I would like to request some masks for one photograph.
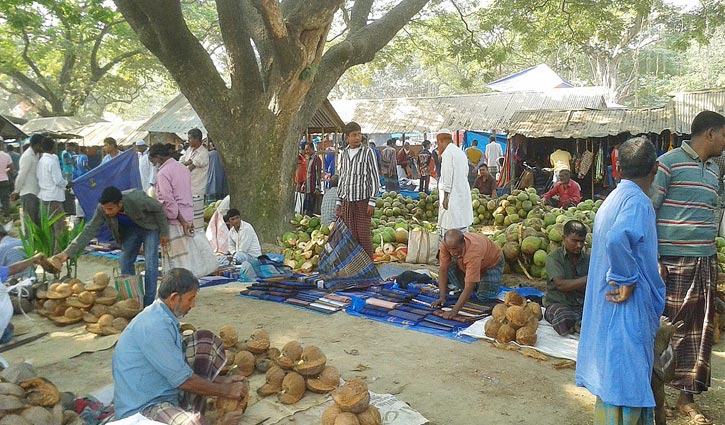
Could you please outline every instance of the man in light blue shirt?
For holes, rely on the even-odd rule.
[[[203,412],[204,402],[203,397],[210,396],[240,399],[248,393],[248,383],[241,377],[217,377],[219,371],[227,361],[221,340],[210,331],[199,331],[187,338],[182,337],[179,320],[194,307],[199,283],[192,273],[185,269],[177,268],[169,271],[160,286],[157,300],[135,317],[121,335],[115,349],[112,364],[114,391],[115,417],[121,419],[140,413],[150,419],[165,423],[181,423],[193,425],[204,423]],[[238,423],[242,412],[232,412],[221,422]],[[184,354],[191,351],[195,354],[189,358]]]
[[[597,212],[593,232],[593,244],[588,275],[576,369],[576,385],[585,387],[597,397],[594,414],[594,425],[625,424],[653,424],[655,402],[650,383],[654,359],[654,340],[665,303],[665,286],[658,270],[657,234],[655,212],[647,194],[658,169],[654,144],[643,138],[634,138],[622,144],[619,151],[619,170],[623,180],[607,198]]]

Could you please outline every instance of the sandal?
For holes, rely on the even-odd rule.
[[[699,425],[711,425],[713,424],[712,420],[708,419],[701,411],[699,407],[694,403],[687,403],[689,404],[681,405],[677,406],[677,409],[683,414],[689,416],[691,423]]]

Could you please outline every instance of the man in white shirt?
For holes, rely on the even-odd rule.
[[[21,156],[19,164],[19,170],[15,182],[15,192],[12,197],[17,198],[19,195],[23,212],[28,215],[36,224],[40,224],[39,217],[39,203],[38,194],[40,190],[37,175],[37,170],[38,162],[42,153],[41,143],[44,137],[39,134],[35,134],[30,137],[29,145]]]
[[[443,129],[436,137],[438,150],[442,153],[441,173],[438,184],[440,204],[439,209],[438,225],[441,240],[448,230],[457,229],[465,233],[473,221],[472,204],[467,176],[468,168],[468,159],[465,153],[452,142],[452,134]]]
[[[204,199],[206,192],[207,176],[209,164],[209,152],[202,144],[202,132],[198,128],[194,128],[188,131],[189,148],[184,153],[179,161],[189,169],[191,173],[192,194],[194,207],[194,228],[204,228],[203,212],[204,208]]]
[[[142,186],[144,192],[148,192],[150,186],[156,169],[151,163],[149,159],[147,146],[144,140],[135,141],[135,147],[138,157],[139,172]]]
[[[503,158],[503,151],[501,145],[497,143],[495,135],[491,135],[488,143],[485,149],[484,161],[488,168],[490,174],[495,177],[499,169],[499,158]]]
[[[229,231],[228,246],[229,252],[236,264],[242,265],[242,271],[250,278],[256,277],[256,273],[254,272],[253,265],[262,254],[261,248],[258,237],[251,224],[241,220],[240,212],[236,209],[230,209],[227,214],[227,220],[230,226]]]
[[[58,157],[55,153],[55,143],[53,139],[46,137],[41,142],[43,153],[37,165],[37,177],[40,190],[39,189],[38,197],[48,214],[49,219],[64,212],[65,191],[66,187],[71,187],[72,183],[67,181],[63,175]],[[57,241],[65,226],[65,219],[55,221],[54,228]]]

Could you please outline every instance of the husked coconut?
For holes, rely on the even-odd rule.
[[[517,329],[526,325],[529,321],[533,314],[529,309],[521,306],[515,305],[509,306],[506,311],[506,317],[509,322],[513,327]]]
[[[537,338],[536,330],[533,330],[527,326],[521,328],[516,331],[516,342],[522,345],[526,345],[533,346],[536,344]]]
[[[382,418],[380,413],[378,409],[373,405],[369,405],[367,409],[361,413],[357,414],[357,418],[359,421],[360,425],[382,425]]]
[[[507,343],[515,340],[516,334],[516,330],[508,324],[502,324],[498,330],[496,339],[501,343]]]
[[[493,307],[492,314],[493,320],[500,323],[504,323],[504,321],[506,318],[506,312],[507,308],[506,304],[502,303],[500,303]]]
[[[504,299],[504,303],[508,306],[516,305],[519,306],[523,306],[527,303],[526,302],[525,298],[516,292],[512,290],[512,291],[507,292]]]
[[[489,319],[486,323],[484,327],[486,337],[487,336],[496,339],[498,335],[499,330],[502,325],[503,324],[493,319]]]
[[[340,415],[342,411],[339,406],[334,403],[333,402],[330,406],[325,409],[321,417],[321,425],[334,425],[336,417]]]
[[[334,425],[360,425],[360,421],[358,419],[356,415],[350,412],[341,412],[335,419]]]
[[[343,411],[347,412],[360,413],[366,410],[369,405],[370,397],[367,386],[363,380],[358,378],[354,378],[346,382],[345,385],[339,388],[332,393],[333,400]]]
[[[536,318],[537,320],[541,320],[543,316],[542,309],[540,305],[538,303],[534,302],[529,302],[526,304],[526,308],[530,310]]]
[[[282,388],[278,395],[279,401],[284,404],[295,404],[304,397],[306,387],[304,378],[296,372],[288,372],[284,378],[282,384]]]

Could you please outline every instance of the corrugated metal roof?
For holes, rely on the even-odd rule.
[[[432,132],[444,128],[455,130],[490,130],[505,131],[513,114],[518,111],[531,110],[573,108],[592,108],[601,109],[606,107],[604,97],[600,88],[561,88],[547,91],[533,92],[492,93],[454,96],[370,100],[337,100],[332,102],[344,121],[357,121],[365,133]]]
[[[26,134],[7,118],[1,115],[0,116],[0,137],[3,137],[5,139],[18,139],[26,137]]]
[[[670,106],[657,108],[645,109],[564,110],[521,111],[514,113],[509,128],[509,135],[520,134],[530,138],[549,137],[566,139],[571,138],[604,137],[627,133],[633,134],[660,133],[665,130],[670,130],[674,127],[673,110]]]
[[[725,115],[725,88],[716,88],[714,89],[686,92],[674,94],[670,102],[673,105],[675,113],[675,129],[678,134],[690,134],[691,123],[696,115],[700,112],[706,110],[710,110]]]
[[[147,121],[139,127],[139,130],[153,132],[185,134],[189,130],[193,128],[198,128],[205,132],[207,131],[200,119],[183,94],[180,94],[167,104]],[[342,130],[344,123],[328,100],[326,100],[313,117],[309,127],[322,131],[323,127],[326,131],[337,130]]]
[[[78,117],[62,116],[57,116],[55,117],[45,117],[32,119],[30,120],[22,126],[22,130],[28,134],[39,133],[68,133],[82,126],[92,122]]]
[[[82,141],[80,145],[91,146],[98,146],[102,145],[105,138],[110,137],[116,139],[119,145],[128,145],[141,139],[145,139],[149,132],[137,130],[144,121],[127,121],[118,123],[108,122],[98,122],[86,125],[73,130],[73,133],[77,134]]]

